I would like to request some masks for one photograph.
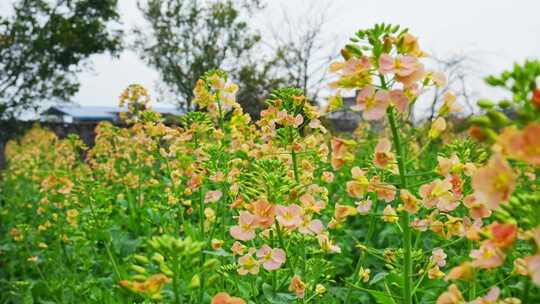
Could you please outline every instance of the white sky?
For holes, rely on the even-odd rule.
[[[450,1],[434,0],[265,0],[268,4],[267,11],[252,21],[259,25],[274,21],[281,16],[279,11],[283,8],[297,18],[310,18],[302,15],[308,5],[313,3],[323,6],[330,4],[325,35],[341,46],[358,29],[369,27],[378,22],[388,22],[408,27],[412,33],[419,37],[422,48],[431,53],[443,56],[458,52],[469,52],[481,60],[478,78],[510,68],[513,62],[522,62],[527,58],[540,58],[540,0],[454,0]],[[137,55],[129,51],[125,51],[118,60],[105,55],[95,56],[91,59],[95,70],[81,74],[81,90],[74,96],[73,101],[86,105],[115,105],[121,91],[130,83],[139,83],[147,87],[153,92],[158,75],[138,59]],[[119,0],[122,19],[126,28],[135,25],[144,25],[137,8],[135,0]],[[478,90],[487,92],[485,87],[479,87]]]

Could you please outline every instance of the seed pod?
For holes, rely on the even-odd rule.
[[[131,265],[130,269],[131,268],[134,271],[140,274],[142,274],[146,273],[146,269],[138,265]]]

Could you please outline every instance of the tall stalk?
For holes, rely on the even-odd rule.
[[[412,294],[411,290],[412,282],[411,235],[410,220],[409,215],[406,211],[402,211],[400,215],[400,221],[403,232],[403,245],[402,245],[404,252],[403,275],[404,279],[403,294],[403,304],[412,304]],[[395,107],[390,107],[387,113],[392,134],[393,142],[396,151],[400,180],[400,184],[399,189],[406,189],[407,187],[406,169],[405,165],[406,161],[406,154],[402,145],[399,131],[397,128],[397,124],[395,114]]]

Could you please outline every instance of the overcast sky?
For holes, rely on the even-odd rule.
[[[478,79],[486,75],[499,72],[510,67],[513,62],[522,62],[527,58],[540,58],[540,0],[461,0],[445,1],[423,0],[332,0],[267,0],[268,6],[266,12],[254,18],[253,22],[263,29],[265,24],[276,20],[281,16],[280,11],[284,9],[297,18],[310,18],[303,13],[311,2],[323,6],[329,3],[328,20],[324,34],[337,45],[342,45],[358,29],[369,27],[378,22],[388,22],[408,27],[412,33],[419,37],[422,48],[431,53],[442,57],[458,52],[469,53],[478,59]],[[92,57],[94,70],[80,75],[81,89],[74,98],[75,102],[86,105],[115,105],[121,91],[130,83],[139,83],[148,87],[153,93],[158,74],[138,59],[137,55],[129,51],[125,51],[118,60],[105,55]],[[119,0],[122,19],[125,26],[144,25],[136,6],[136,0]],[[483,92],[488,92],[479,81],[474,86]]]

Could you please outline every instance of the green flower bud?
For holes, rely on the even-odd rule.
[[[208,260],[204,263],[203,268],[207,269],[211,269],[216,267],[219,266],[219,260],[215,258],[213,258]]]
[[[145,256],[137,254],[136,255],[135,253],[134,258],[137,262],[144,264],[148,264],[149,263],[149,259]]]
[[[499,127],[507,125],[511,122],[510,121],[507,116],[503,113],[498,111],[491,110],[487,112],[487,115],[494,124]]]
[[[164,262],[164,258],[161,254],[157,253],[154,253],[151,259],[153,259],[151,260],[158,264],[163,264]]]
[[[159,267],[161,272],[166,275],[170,277],[172,277],[174,274],[169,267],[165,264],[161,264]]]
[[[483,109],[492,109],[495,105],[491,100],[485,99],[481,99],[477,101],[478,106]]]
[[[200,286],[200,278],[198,274],[195,274],[191,279],[189,286],[190,290],[191,289],[199,288]]]
[[[134,271],[140,274],[142,274],[146,273],[146,269],[138,265],[131,265],[130,269],[131,268]]]

